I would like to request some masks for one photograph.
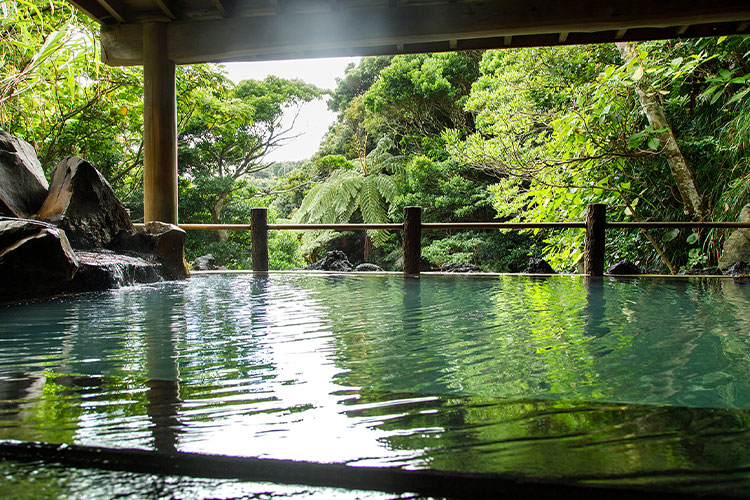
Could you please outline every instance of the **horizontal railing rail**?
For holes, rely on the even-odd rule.
[[[267,246],[269,230],[335,230],[339,231],[382,230],[403,231],[404,275],[417,277],[420,273],[421,249],[421,230],[516,230],[539,229],[585,229],[584,248],[584,273],[591,276],[602,276],[604,260],[604,230],[609,229],[666,229],[677,228],[708,229],[723,228],[727,229],[750,228],[750,222],[694,221],[656,221],[610,222],[606,221],[606,205],[594,204],[587,207],[586,222],[473,222],[451,223],[421,223],[421,207],[405,207],[404,212],[404,223],[369,224],[365,223],[323,224],[267,224],[267,210],[263,208],[251,208],[251,224],[177,224],[183,230],[212,230],[251,231],[252,267],[254,271],[268,272],[268,250]],[[137,228],[143,228],[145,224],[133,224]]]

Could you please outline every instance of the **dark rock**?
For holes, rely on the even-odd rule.
[[[481,272],[481,270],[478,266],[468,263],[459,262],[461,263],[449,263],[441,265],[441,272],[452,273],[466,273]]]
[[[522,273],[531,274],[557,274],[554,270],[544,259],[538,258],[530,258],[527,266]]]
[[[376,265],[371,263],[362,263],[355,267],[354,271],[359,272],[383,272],[383,269]]]
[[[726,271],[731,266],[738,262],[750,262],[750,228],[742,228],[734,230],[724,244],[723,250],[718,262],[718,266],[721,270]],[[750,222],[750,204],[746,204],[742,209],[739,218],[739,222]]]
[[[41,207],[47,195],[48,185],[44,172],[32,146],[26,142],[0,130],[0,216],[5,216],[23,218],[31,218]]]
[[[325,257],[310,265],[304,268],[304,270],[318,270],[327,271],[348,272],[352,271],[353,267],[344,253],[339,250],[334,250],[326,253]]]
[[[723,275],[722,271],[717,267],[713,267],[709,268],[701,268],[681,269],[677,274],[684,275]]]
[[[153,241],[153,250],[160,258],[164,278],[170,280],[185,279],[190,275],[188,266],[184,258],[184,252],[186,236],[186,232],[175,225],[154,221],[145,224],[145,233],[149,235]]]
[[[626,259],[623,259],[609,267],[605,272],[606,274],[621,275],[631,275],[642,274],[641,270],[637,265],[633,264]]]
[[[192,265],[192,269],[196,271],[201,271],[216,270],[216,264],[215,257],[211,254],[206,254],[195,259]]]
[[[741,277],[750,276],[750,263],[743,261],[739,261],[728,267],[726,271],[726,275],[730,276]]]
[[[7,301],[49,296],[55,294],[77,274],[79,264],[67,240],[64,232],[50,225],[36,221],[2,218],[0,222],[0,301]]]
[[[76,251],[75,255],[79,263],[80,268],[70,283],[66,285],[62,291],[68,293],[99,291],[142,283],[151,283],[161,281],[163,273],[161,263],[146,260],[142,258],[124,255],[103,251]]]
[[[126,210],[114,194],[110,185],[92,165],[78,157],[68,157],[60,162],[53,172],[49,194],[36,216],[37,219],[47,221],[64,230],[73,248],[83,249],[104,248],[108,247],[120,232],[133,233],[134,229]]]

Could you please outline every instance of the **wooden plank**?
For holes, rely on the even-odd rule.
[[[403,271],[405,276],[413,276],[418,277],[420,273],[421,255],[421,217],[422,207],[404,207],[403,253]]]
[[[176,224],[178,219],[177,202],[178,198],[177,151],[176,73],[176,65],[167,58],[166,24],[153,22],[145,24],[144,33],[144,52],[146,56],[144,67],[144,221],[159,221]]]
[[[172,20],[176,20],[182,17],[180,13],[179,7],[174,0],[154,0],[161,11],[168,17]]]
[[[214,5],[221,15],[222,17],[226,18],[231,17],[234,10],[235,5],[232,0],[212,0]]]
[[[115,21],[111,16],[108,11],[101,6],[97,0],[70,0],[70,3],[87,16],[103,24],[108,24]]]
[[[295,14],[202,21],[185,21],[170,23],[168,31],[169,58],[179,64],[271,58],[298,57],[300,52],[317,56],[343,54],[347,50],[355,52],[386,53],[400,44],[409,52],[411,44],[444,42],[448,51],[451,40],[464,40],[513,37],[513,46],[520,35],[553,34],[556,40],[561,32],[576,33],[608,32],[609,41],[613,41],[616,32],[622,29],[671,27],[750,20],[750,2],[739,0],[694,1],[685,3],[679,0],[639,3],[622,0],[610,2],[587,0],[572,4],[548,0],[515,0],[511,2],[490,2],[414,5],[353,10],[343,9],[316,14]],[[115,29],[105,26],[102,31],[102,41],[109,64],[138,64],[142,61],[139,25],[128,25],[127,29]],[[731,32],[737,32],[735,23]]]
[[[251,208],[251,227],[252,225],[251,235],[252,270],[258,272],[267,272],[269,260],[268,249],[268,233],[267,212],[267,208]]]
[[[119,0],[97,0],[102,7],[119,23],[127,23],[132,16]]]
[[[589,276],[603,276],[604,272],[605,240],[606,218],[606,205],[602,204],[590,204],[587,209],[586,222],[586,228],[584,248],[584,273]]]

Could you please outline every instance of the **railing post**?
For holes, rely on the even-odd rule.
[[[419,276],[420,272],[421,254],[421,216],[422,208],[416,206],[404,207],[403,251],[403,271],[405,276]]]
[[[251,208],[251,236],[252,258],[252,267],[253,271],[268,272],[268,233],[267,212],[267,208]]]
[[[589,204],[587,208],[584,250],[584,273],[589,276],[603,276],[604,272],[605,240],[606,216],[606,204]]]

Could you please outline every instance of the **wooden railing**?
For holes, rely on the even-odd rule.
[[[606,222],[606,204],[592,204],[587,207],[585,222],[549,222],[527,223],[483,222],[463,223],[421,223],[422,207],[404,207],[404,223],[372,224],[267,224],[267,208],[251,208],[251,224],[179,224],[180,228],[187,230],[251,230],[252,270],[259,272],[268,272],[268,230],[337,230],[341,231],[360,230],[398,230],[403,231],[404,276],[419,276],[421,256],[421,230],[487,230],[510,229],[522,230],[529,229],[584,229],[584,274],[591,276],[603,276],[605,255],[605,230],[610,228],[629,229],[674,228],[750,228],[749,222],[667,222],[655,221],[633,222]],[[137,228],[144,224],[135,224]]]

